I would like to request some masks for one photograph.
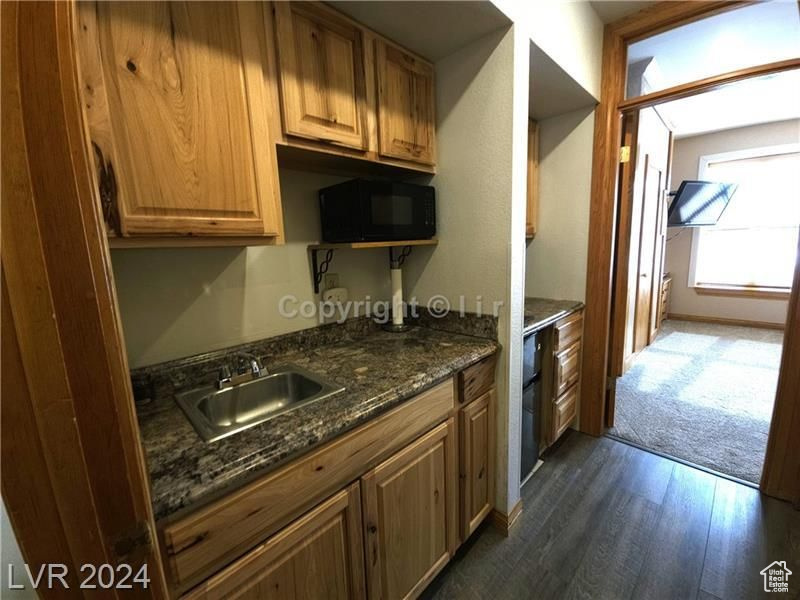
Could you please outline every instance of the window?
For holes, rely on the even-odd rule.
[[[800,144],[787,145],[700,157],[699,179],[703,180],[738,183],[739,187],[716,226],[694,229],[689,284],[700,290],[708,288],[773,292],[788,292],[792,286],[800,222]]]

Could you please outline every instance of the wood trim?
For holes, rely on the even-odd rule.
[[[199,247],[236,247],[261,246],[282,244],[279,238],[272,236],[260,236],[256,237],[198,236],[189,235],[180,237],[138,235],[134,237],[109,236],[108,241],[109,248],[114,249],[168,248]]]
[[[754,3],[753,0],[686,0],[674,1],[666,0],[609,24],[606,28],[612,30],[614,34],[624,39],[628,42],[632,42],[705,18]]]
[[[523,506],[520,498],[512,508],[508,515],[505,514],[496,509],[491,512],[491,520],[493,525],[504,537],[508,537],[512,528],[516,523],[521,514]]]
[[[784,324],[771,322],[767,322],[716,317],[696,315],[677,314],[669,313],[667,319],[695,322],[748,327],[772,329],[777,330],[785,330]]]
[[[534,238],[536,234],[538,226],[539,186],[539,125],[537,121],[529,118],[528,122],[527,153],[527,186],[526,219],[526,238]]]
[[[409,400],[387,413],[240,489],[182,518],[161,523],[165,555],[168,559],[170,575],[176,591],[184,591],[282,528],[323,499],[353,480],[451,414],[454,407],[454,384],[451,378]]]
[[[637,162],[639,111],[625,114],[623,120],[623,146],[630,148],[630,154],[627,161],[620,166],[620,201],[617,231],[617,248],[614,265],[616,276],[614,280],[612,313],[610,327],[609,356],[609,374],[613,377],[622,375],[626,370],[625,339],[628,311],[628,290],[630,279],[630,270],[629,266],[633,220],[635,167]],[[613,415],[613,409],[608,411]]]
[[[782,290],[766,288],[735,286],[725,286],[697,285],[693,287],[696,294],[701,295],[750,298],[774,300],[788,300],[792,290]]]
[[[797,440],[800,435],[800,338],[797,334],[800,329],[800,241],[799,239],[792,294],[789,303],[780,371],[776,396],[761,483],[761,488],[764,493],[794,502],[796,504],[800,503],[800,453],[798,449]]]
[[[7,2],[2,5],[3,86],[3,147],[2,260],[5,298],[4,325],[14,331],[18,345],[17,376],[7,384],[5,372],[15,355],[3,356],[3,392],[21,402],[28,397],[29,409],[3,413],[4,458],[23,430],[32,436],[16,449],[24,473],[52,490],[31,503],[27,486],[12,486],[3,478],[3,491],[20,545],[32,557],[51,556],[54,562],[132,564],[148,563],[151,582],[147,590],[138,590],[139,597],[164,597],[167,593],[156,544],[117,544],[130,536],[155,532],[144,458],[141,451],[102,218],[92,179],[93,170],[83,142],[85,127],[80,105],[73,39],[73,2]],[[49,541],[42,541],[42,517],[55,524],[53,509],[61,516],[62,529],[51,533],[69,546],[69,555],[55,557]],[[117,597],[117,592],[81,590],[88,595]],[[7,443],[5,432],[21,428]]]
[[[728,84],[759,76],[767,75],[800,68],[800,57],[737,70],[672,87],[620,102],[618,106],[619,110],[624,111],[638,110],[660,104],[666,101],[672,101],[703,93]]]

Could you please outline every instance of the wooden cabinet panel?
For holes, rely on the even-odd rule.
[[[297,2],[278,2],[274,4],[284,129],[286,134],[324,141],[364,150],[368,149],[366,94],[363,37],[361,28],[322,5]]]
[[[227,599],[232,598],[258,600],[265,598],[300,600],[315,600],[319,598],[346,600],[365,598],[365,589],[360,492],[357,482],[335,495],[191,592],[185,598],[195,600]]]
[[[578,381],[580,376],[581,342],[576,342],[566,350],[559,353],[555,356],[555,380],[554,387],[556,397],[561,396],[567,389]]]
[[[494,417],[496,390],[493,388],[482,396],[469,404],[460,411],[461,461],[461,479],[462,483],[461,498],[461,534],[463,540],[471,535],[493,508],[494,492]]]
[[[539,127],[536,121],[529,119],[528,130],[528,154],[527,177],[527,196],[526,219],[526,237],[530,238],[535,236],[538,225],[539,169]]]
[[[579,384],[571,388],[554,402],[553,407],[551,443],[555,441],[563,434],[573,421],[577,413]]]
[[[482,395],[494,385],[496,359],[496,355],[492,355],[475,364],[468,367],[458,374],[459,392],[459,402],[466,404],[471,402]]]
[[[78,3],[79,25],[76,30],[84,102],[101,199],[112,232],[123,235],[142,234],[255,235],[283,236],[275,152],[268,126],[269,102],[263,70],[265,29],[262,7],[255,3],[193,2],[150,2]]]
[[[379,155],[431,165],[435,164],[435,140],[434,73],[432,65],[379,38],[375,43],[376,53],[376,68],[378,91],[378,148]]]
[[[287,524],[321,500],[356,478],[446,418],[454,410],[454,384],[451,378],[399,406],[395,409],[336,439],[307,455],[178,521],[162,525],[163,555],[167,561],[172,582],[178,589],[186,589],[231,560],[242,554]]]
[[[583,326],[583,311],[579,310],[558,321],[554,327],[554,351],[559,352],[565,350],[575,342],[581,339]]]
[[[416,597],[448,561],[454,552],[457,544],[456,525],[457,513],[456,464],[454,436],[454,421],[451,417],[447,422],[443,423],[362,477],[367,582],[368,594],[371,600],[389,600]]]

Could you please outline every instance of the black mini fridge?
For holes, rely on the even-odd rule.
[[[521,470],[520,481],[522,484],[533,471],[537,463],[539,456],[541,421],[541,396],[542,392],[541,369],[541,344],[540,337],[535,331],[524,338],[523,347],[523,377],[522,410]]]

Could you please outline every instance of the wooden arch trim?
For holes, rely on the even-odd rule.
[[[605,415],[608,378],[608,350],[612,301],[617,210],[618,165],[621,142],[621,108],[639,108],[640,100],[625,102],[626,52],[627,44],[681,25],[752,3],[739,1],[690,1],[665,1],[606,26],[602,58],[601,99],[595,111],[594,145],[588,244],[590,250],[587,267],[580,429],[592,435],[601,435],[605,429]],[[795,289],[790,300],[781,373],[761,488],[767,493],[785,499],[800,500],[800,451],[791,448],[791,438],[800,435],[800,353],[799,318],[800,302],[795,281]],[[673,91],[683,97],[694,94],[747,77],[800,67],[795,59],[735,72],[684,85]],[[665,99],[662,92],[657,100]]]
[[[68,564],[72,591],[52,590],[46,596],[96,595],[115,598],[121,591],[76,589],[81,564],[148,564],[150,584],[132,595],[145,598],[167,597],[157,546],[145,464],[139,439],[106,242],[84,139],[84,120],[79,100],[73,38],[73,2],[2,2],[2,397],[2,493],[25,559],[34,568],[48,562]]]

